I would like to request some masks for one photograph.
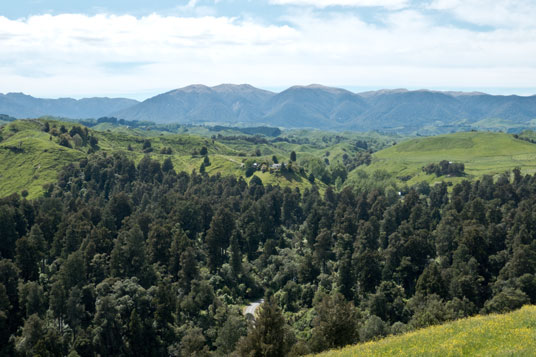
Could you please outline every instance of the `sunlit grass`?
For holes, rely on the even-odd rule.
[[[443,180],[457,183],[464,179],[478,178],[486,174],[491,175],[497,175],[513,169],[519,167],[523,173],[532,174],[536,172],[536,144],[514,138],[512,134],[485,132],[464,132],[433,137],[419,138],[406,141],[389,148],[380,151],[374,154],[372,164],[367,167],[361,167],[350,175],[350,182],[359,180],[358,175],[365,173],[370,176],[377,172],[385,172],[393,182],[404,183],[400,178],[406,177],[408,186],[424,180],[431,184]],[[437,163],[443,160],[465,163],[466,177],[438,177],[426,174],[422,171],[422,167],[431,163]]]
[[[393,336],[377,341],[352,346],[339,350],[330,351],[317,355],[324,357],[371,356],[534,356],[536,352],[536,306],[526,306],[510,314],[479,316],[463,319],[442,325],[435,326],[398,336]]]
[[[189,173],[195,170],[199,173],[204,157],[198,154],[202,147],[207,147],[210,165],[205,167],[205,171],[211,175],[215,174],[241,176],[245,176],[244,161],[248,159],[270,163],[274,154],[282,161],[287,161],[291,151],[296,148],[300,159],[320,153],[319,149],[312,149],[305,145],[281,143],[274,145],[263,144],[259,145],[243,140],[220,141],[188,133],[180,134],[147,131],[140,129],[131,130],[124,127],[103,126],[103,131],[90,130],[91,134],[97,138],[100,151],[108,153],[122,152],[137,164],[146,155],[161,162],[170,157],[177,172],[183,171]],[[43,186],[57,181],[58,175],[64,165],[78,161],[87,155],[89,147],[67,148],[59,145],[59,138],[43,132],[44,119],[39,120],[19,120],[7,124],[0,129],[0,135],[3,139],[0,143],[0,198],[15,193],[28,192],[28,198],[36,198],[44,192]],[[299,174],[263,173],[257,170],[256,175],[260,177],[264,183],[303,190],[311,187],[311,183]],[[58,129],[64,124],[68,130],[77,123],[46,120]],[[150,139],[152,152],[144,153],[143,146],[145,139]],[[258,147],[262,153],[261,157],[252,156]],[[171,148],[171,154],[160,153],[163,148]],[[322,193],[325,185],[318,182]],[[336,147],[335,152],[341,151]]]

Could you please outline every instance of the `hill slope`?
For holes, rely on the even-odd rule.
[[[446,324],[432,327],[399,336],[395,336],[376,341],[345,348],[341,350],[322,353],[316,356],[329,357],[366,356],[455,356],[465,355],[478,356],[533,356],[536,349],[536,306],[527,306],[517,311],[502,315],[479,316],[460,320]]]
[[[91,151],[96,150],[112,154],[119,151],[125,152],[128,157],[138,163],[146,154],[161,162],[170,157],[177,172],[199,170],[205,158],[199,153],[204,146],[207,150],[210,164],[205,167],[206,173],[239,176],[244,177],[249,164],[260,163],[256,167],[260,168],[263,163],[268,167],[271,163],[273,155],[277,155],[283,163],[289,156],[291,151],[296,150],[301,160],[323,154],[326,149],[284,142],[272,143],[266,140],[258,143],[237,137],[211,139],[197,135],[183,134],[175,134],[110,126],[105,126],[103,131],[88,130],[88,135],[98,140],[98,147],[93,148],[87,143],[77,143],[68,133],[77,123],[40,119],[38,120],[18,120],[0,126],[0,198],[26,190],[30,198],[34,198],[43,192],[43,185],[56,182],[61,168],[66,165],[88,156]],[[303,173],[299,172],[297,164],[296,170],[287,172],[256,171],[255,175],[259,176],[264,183],[303,189],[312,186]],[[350,141],[332,146],[333,156],[342,156],[342,147],[352,150]],[[69,143],[69,147],[59,144],[65,137]],[[50,132],[44,132],[46,122],[50,125]],[[150,148],[144,148],[146,140],[150,141]],[[63,135],[60,130],[63,125],[67,132]],[[320,182],[316,182],[320,189],[325,186]],[[255,151],[259,150],[260,156]]]
[[[351,173],[350,183],[359,181],[359,175],[368,175],[372,176],[381,174],[389,179],[407,181],[408,185],[423,181],[431,183],[441,180],[457,182],[467,178],[480,177],[486,174],[493,175],[500,174],[518,167],[525,173],[536,173],[536,144],[519,139],[510,134],[486,132],[463,132],[459,133],[412,139],[375,153],[371,165],[365,168],[361,167]],[[443,160],[465,164],[466,177],[455,177],[428,175],[421,169],[427,164],[438,163]]]
[[[62,167],[72,162],[80,160],[86,155],[81,151],[61,146],[55,141],[50,139],[50,135],[40,130],[40,124],[36,122],[17,121],[6,126],[0,133],[4,140],[0,141],[0,198],[12,193],[28,190],[29,197],[34,197],[43,192],[43,184],[50,183],[57,181],[58,173]]]

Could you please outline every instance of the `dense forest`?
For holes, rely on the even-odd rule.
[[[169,158],[161,164],[147,156],[136,165],[120,152],[110,155],[99,152],[63,169],[56,184],[49,185],[44,196],[30,201],[15,195],[0,200],[0,350],[1,355],[40,356],[200,356],[215,355],[266,356],[299,355],[402,332],[479,313],[503,312],[536,302],[536,176],[522,176],[518,170],[494,180],[488,175],[474,182],[464,181],[449,190],[445,182],[431,187],[424,182],[401,193],[392,189],[365,191],[348,187],[336,192],[329,187],[321,193],[315,186],[302,192],[265,184],[254,175],[248,183],[242,178],[177,171]],[[242,307],[250,301],[264,297],[266,301],[254,322],[242,316]]]

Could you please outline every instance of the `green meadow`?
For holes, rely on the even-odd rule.
[[[524,173],[532,174],[536,172],[536,144],[517,138],[510,134],[494,132],[462,132],[458,133],[429,137],[424,137],[407,140],[373,154],[373,159],[371,165],[357,168],[350,176],[348,184],[359,185],[359,182],[373,179],[378,182],[411,185],[423,181],[433,184],[443,180],[456,183],[466,179],[478,178],[484,175],[498,175],[518,167]],[[427,174],[421,169],[428,164],[439,162],[443,160],[465,164],[465,176],[457,177],[437,176],[433,174]]]
[[[320,357],[380,356],[534,356],[536,349],[536,306],[526,306],[521,309],[507,314],[497,314],[472,317],[441,325],[431,327],[401,335],[388,337],[380,340],[347,347],[340,350],[334,350],[316,355]]]

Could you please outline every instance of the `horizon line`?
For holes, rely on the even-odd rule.
[[[461,87],[457,89],[454,87],[443,88],[401,87],[383,87],[361,86],[339,86],[335,85],[331,86],[316,83],[304,84],[296,84],[288,87],[284,86],[268,86],[264,87],[252,85],[248,83],[221,83],[213,86],[199,83],[195,83],[184,86],[166,90],[165,89],[146,91],[147,95],[133,93],[93,95],[72,96],[64,95],[49,97],[29,94],[24,92],[0,92],[0,96],[4,96],[16,94],[28,96],[38,99],[52,100],[69,99],[79,100],[99,98],[118,99],[126,99],[135,100],[141,102],[156,96],[193,87],[202,87],[210,89],[225,86],[248,86],[254,89],[267,91],[275,94],[279,94],[293,88],[321,88],[343,90],[358,95],[381,92],[424,92],[441,93],[451,95],[475,95],[508,96],[529,97],[536,96],[536,88],[514,88],[504,87],[481,89],[474,87]],[[530,94],[520,94],[519,91],[525,90],[530,91]]]

